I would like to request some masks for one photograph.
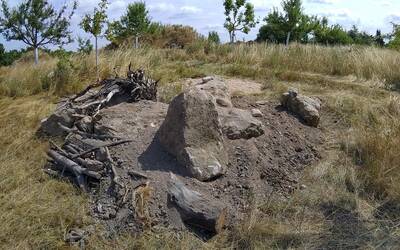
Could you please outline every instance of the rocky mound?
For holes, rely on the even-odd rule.
[[[170,105],[149,100],[139,100],[148,98],[138,98],[132,102],[113,102],[112,98],[95,111],[78,115],[72,110],[63,107],[57,111],[57,119],[47,119],[41,129],[48,134],[56,128],[67,134],[61,146],[54,145],[49,154],[51,159],[46,167],[47,172],[59,178],[68,178],[90,194],[91,200],[91,214],[100,224],[105,225],[110,235],[121,232],[139,232],[148,227],[166,227],[179,230],[189,229],[201,235],[212,235],[240,220],[254,201],[261,200],[273,191],[286,196],[297,188],[302,169],[320,158],[316,148],[321,141],[320,129],[304,125],[273,102],[254,102],[248,97],[231,98],[224,82],[220,79],[206,78],[199,84],[191,87],[172,101]],[[130,93],[120,89],[123,96]],[[68,121],[68,127],[59,120],[63,120]]]

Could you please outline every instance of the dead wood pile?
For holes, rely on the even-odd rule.
[[[83,191],[88,191],[90,182],[99,182],[104,171],[112,172],[113,178],[113,182],[117,185],[124,186],[118,181],[119,177],[115,168],[115,164],[110,156],[108,149],[110,147],[128,143],[132,140],[103,134],[99,131],[95,131],[94,124],[101,109],[113,102],[136,102],[140,100],[151,100],[155,101],[157,96],[157,82],[147,77],[143,70],[132,71],[130,65],[126,78],[117,78],[104,80],[100,83],[94,84],[89,86],[80,93],[66,100],[59,106],[54,114],[42,122],[42,126],[40,130],[43,134],[52,135],[55,129],[61,131],[66,135],[65,142],[61,147],[51,141],[51,148],[48,153],[49,159],[45,172],[53,176],[67,177],[74,181]]]

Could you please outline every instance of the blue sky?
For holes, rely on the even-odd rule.
[[[327,16],[331,23],[338,23],[349,29],[354,24],[367,32],[374,33],[376,29],[380,29],[384,32],[389,32],[391,28],[390,22],[395,22],[400,23],[400,0],[303,0],[305,13],[314,14],[321,16]],[[218,32],[224,41],[228,41],[228,35],[223,26],[224,19],[223,10],[223,0],[146,0],[152,20],[172,24],[181,24],[190,25],[196,28],[201,34],[206,34],[210,31],[214,30]],[[97,1],[89,0],[79,0],[79,4],[78,11],[72,19],[72,28],[75,37],[80,36],[86,38],[90,37],[79,29],[79,21],[86,12],[90,12],[93,8]],[[280,7],[280,0],[247,0],[254,4],[257,16],[261,21],[273,7]],[[128,4],[134,2],[134,0],[109,0],[110,4],[108,12],[110,20],[118,19],[125,11]],[[25,45],[19,42],[7,42],[1,37],[0,42],[4,43],[6,48],[9,49],[24,47]],[[254,39],[258,31],[258,27],[251,31],[249,35],[238,34],[236,38],[248,40]],[[64,3],[70,4],[73,0],[48,0],[57,7]],[[8,0],[11,6],[18,4],[21,0]],[[66,48],[74,49],[77,45],[71,44]],[[100,44],[105,45],[106,41],[103,39]]]

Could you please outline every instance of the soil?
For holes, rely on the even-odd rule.
[[[190,177],[184,167],[179,165],[173,156],[169,155],[162,147],[159,142],[157,132],[165,117],[167,112],[168,105],[149,101],[141,101],[137,103],[123,103],[110,107],[102,109],[96,126],[103,132],[134,140],[132,142],[110,148],[111,155],[117,166],[117,171],[124,188],[112,185],[111,174],[104,175],[98,186],[91,191],[91,213],[98,222],[106,227],[110,237],[121,232],[141,232],[144,228],[153,227],[165,227],[178,230],[195,230],[182,222],[178,211],[168,197],[167,185],[170,178],[170,173],[174,173],[186,184],[188,188],[204,195],[207,199],[222,201],[228,209],[228,226],[244,218],[248,208],[258,202],[265,200],[273,192],[283,197],[288,195],[298,188],[302,171],[308,166],[319,160],[320,156],[317,149],[323,142],[321,129],[306,126],[294,116],[281,109],[277,102],[268,101],[257,104],[251,97],[243,96],[232,98],[234,106],[243,109],[258,108],[264,115],[259,119],[263,122],[265,129],[265,134],[259,137],[248,140],[230,140],[226,137],[224,145],[229,155],[229,161],[227,171],[225,175],[211,182],[202,182]],[[151,195],[141,199],[144,211],[138,211],[138,190],[143,187],[150,187]],[[144,174],[149,178],[138,177],[134,171]],[[206,232],[196,231],[200,236],[204,236]]]

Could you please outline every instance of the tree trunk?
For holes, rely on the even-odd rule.
[[[96,76],[98,81],[100,77],[99,76],[99,67],[98,63],[99,65],[98,52],[98,38],[99,37],[95,36],[95,49],[96,65]]]
[[[230,40],[230,42],[232,45],[235,41],[235,31],[230,31],[232,32],[229,32]]]
[[[286,46],[289,46],[290,39],[291,35],[291,31],[289,31],[287,35],[286,44]]]
[[[39,52],[37,47],[35,47],[34,50],[34,56],[35,64],[36,66],[39,62],[39,55],[38,54]]]
[[[139,37],[137,36],[135,36],[135,49],[138,49],[139,47]]]

